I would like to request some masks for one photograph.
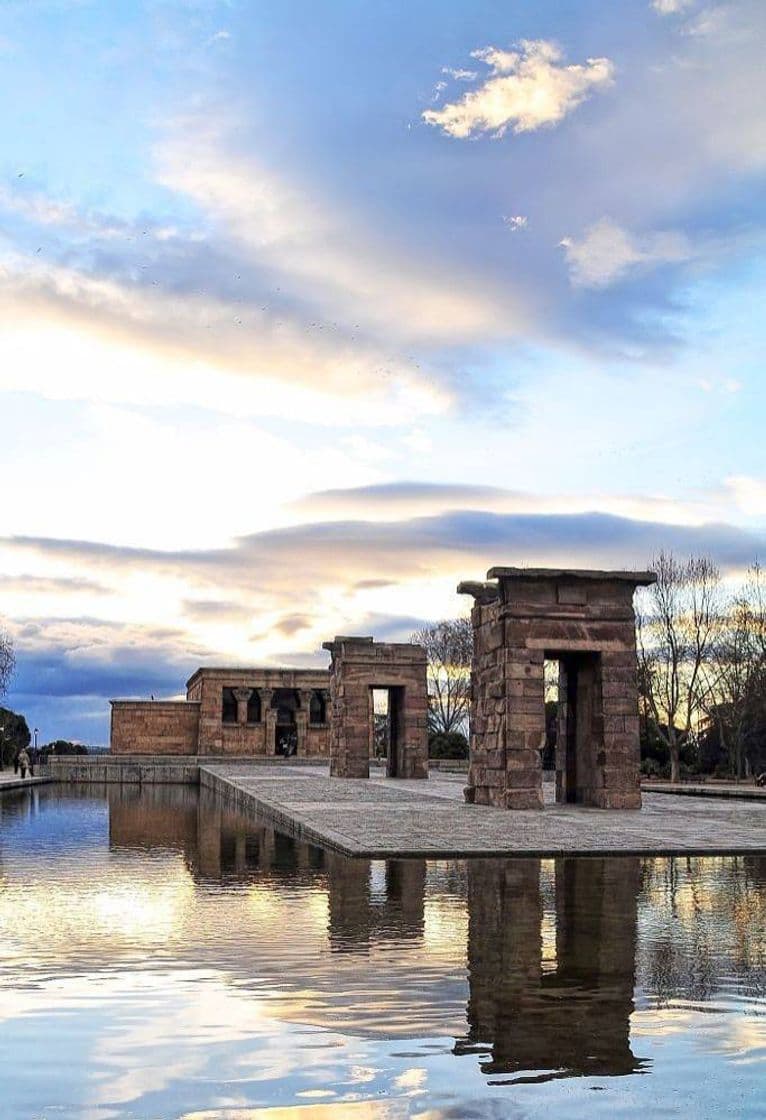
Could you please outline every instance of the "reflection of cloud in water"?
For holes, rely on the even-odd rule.
[[[385,1102],[364,1102],[345,1102],[340,1112],[337,1105],[299,1105],[295,1106],[251,1109],[225,1109],[183,1114],[178,1120],[404,1120],[408,1118],[415,1120],[439,1120],[442,1114],[434,1111],[411,1113],[406,1102],[389,1101]]]
[[[445,1106],[433,1116],[488,1116],[489,1099],[475,1113],[465,1094],[514,1080],[517,1091],[577,1074],[609,1078],[651,1067],[655,1078],[665,1039],[690,1062],[719,1060],[744,1069],[763,1055],[766,1042],[759,1019],[765,985],[763,926],[765,862],[754,858],[669,860],[653,859],[398,861],[351,860],[301,844],[186,788],[109,787],[109,835],[93,835],[89,850],[67,842],[88,802],[79,791],[40,790],[37,813],[46,828],[18,828],[23,805],[8,806],[0,835],[0,1024],[14,1048],[22,1047],[26,1023],[45,1033],[48,1016],[65,1016],[77,1029],[57,1042],[58,1061],[71,1065],[63,1080],[93,1068],[107,1075],[82,1081],[88,1093],[76,1115],[104,1120],[135,1110],[164,1116],[168,1099],[187,1116],[247,1116],[424,1117],[423,1099]],[[262,1101],[280,1109],[247,1110]]]

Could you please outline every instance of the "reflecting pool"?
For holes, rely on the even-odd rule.
[[[472,861],[352,860],[306,845],[242,816],[192,788],[173,786],[43,787],[0,797],[0,1114],[4,1119],[124,1120],[364,1120],[661,1116],[765,1116],[766,1108],[766,857],[681,858],[495,859]]]

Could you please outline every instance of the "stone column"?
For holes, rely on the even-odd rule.
[[[271,706],[273,694],[273,689],[260,688],[261,708],[261,717],[265,730],[264,755],[273,755],[275,750],[276,711]]]
[[[601,656],[600,749],[596,759],[599,789],[593,791],[592,804],[602,808],[637,809],[641,808],[639,715],[634,623],[623,627],[624,650],[605,650]]]
[[[242,725],[247,724],[247,707],[253,690],[250,688],[237,688],[233,690],[235,698],[237,702],[237,724]]]
[[[544,654],[542,650],[510,647],[507,651],[505,712],[506,728],[505,738],[506,742],[505,777],[503,796],[488,803],[511,809],[539,809],[543,808],[542,765],[541,752],[545,742],[544,672]]]
[[[295,714],[296,729],[297,735],[297,747],[296,754],[303,757],[309,753],[308,746],[308,733],[310,709],[312,690],[300,689],[299,696],[300,705]]]

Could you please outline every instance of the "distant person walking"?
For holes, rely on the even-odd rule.
[[[19,752],[17,758],[19,767],[21,774],[21,778],[25,779],[27,775],[27,770],[31,768],[30,756],[26,748],[22,748]]]

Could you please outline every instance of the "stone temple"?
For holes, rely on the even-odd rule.
[[[112,754],[193,755],[208,756],[267,756],[272,755],[327,756],[329,748],[329,673],[325,670],[308,670],[273,668],[199,668],[187,682],[185,701],[112,700],[110,748]]]
[[[542,752],[546,742],[546,662],[555,674],[558,707],[555,768],[557,801],[599,808],[636,810],[641,804],[636,641],[633,599],[636,588],[655,582],[652,572],[492,567],[485,582],[461,582],[458,592],[472,596],[473,656],[471,675],[470,762],[465,798],[471,804],[519,810],[544,808]],[[200,668],[188,680],[185,701],[112,700],[111,753],[117,755],[189,755],[208,758],[277,756],[328,759],[332,778],[369,778],[371,757],[384,758],[388,778],[428,778],[428,704],[426,651],[416,644],[375,642],[372,637],[339,636],[323,645],[330,655],[330,670],[271,668]],[[375,706],[385,696],[385,715]]]

